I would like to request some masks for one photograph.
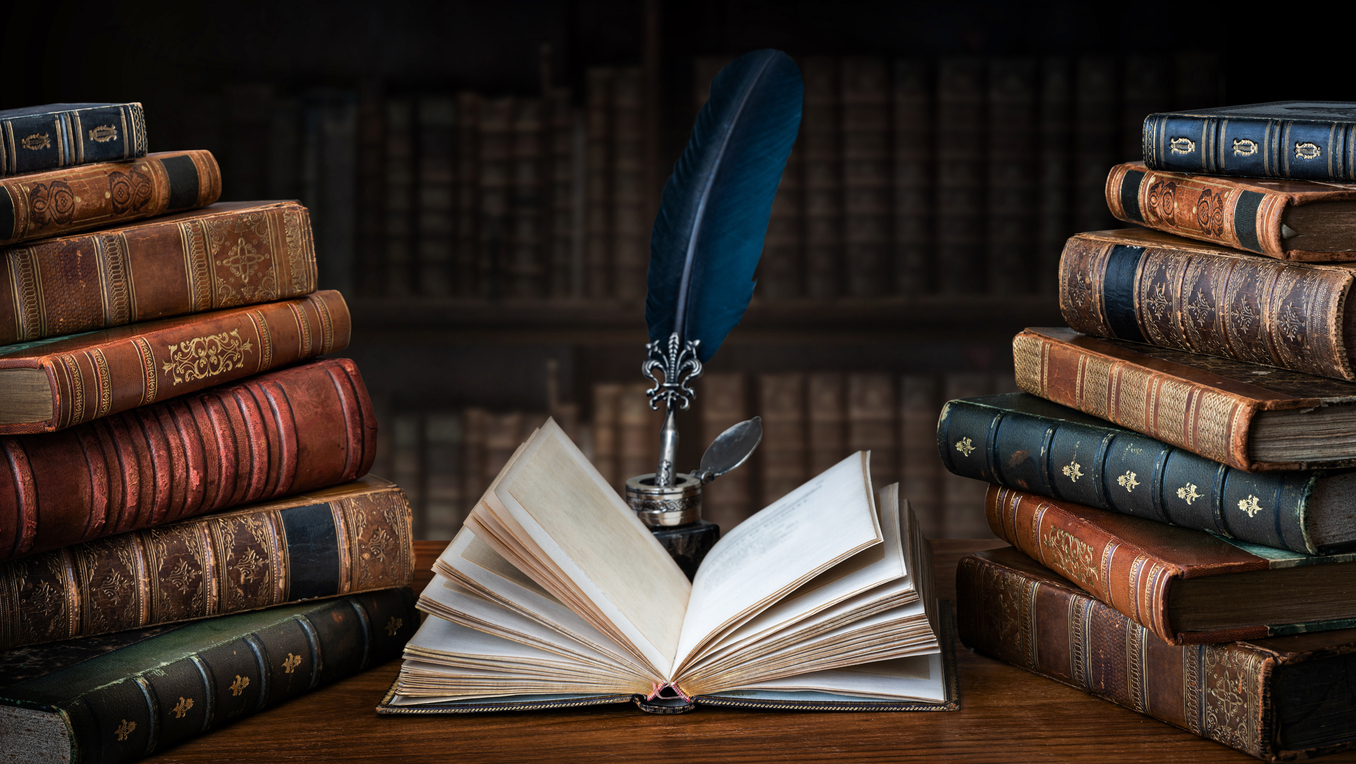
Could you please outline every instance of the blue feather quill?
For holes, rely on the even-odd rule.
[[[698,360],[707,362],[745,312],[753,294],[755,270],[762,250],[773,200],[801,120],[803,86],[799,69],[789,56],[773,49],[746,53],[720,71],[711,84],[711,96],[698,115],[689,141],[664,189],[652,235],[645,315],[651,340],[666,340],[676,332],[681,343],[698,340]]]

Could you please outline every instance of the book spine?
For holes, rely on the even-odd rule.
[[[825,57],[810,57],[801,64],[804,81],[804,106],[800,137],[804,151],[805,296],[818,299],[833,299],[840,296],[843,264],[843,196],[837,60]]]
[[[0,425],[0,434],[25,434],[58,430],[126,410],[192,392],[347,347],[351,326],[347,305],[337,291],[321,291],[299,299],[202,314],[198,320],[178,322],[72,352],[0,362],[4,368],[35,367],[45,369],[53,391],[52,415],[47,420]]]
[[[542,98],[524,98],[519,100],[513,121],[512,188],[510,199],[510,242],[504,289],[506,296],[521,299],[540,299],[546,295],[548,264],[546,257],[546,188],[543,144],[546,138],[543,132]]]
[[[932,231],[934,178],[932,142],[934,110],[931,86],[934,78],[929,65],[921,61],[899,60],[894,63],[892,90],[893,183],[894,225],[894,261],[895,293],[913,296],[935,292],[935,263]]]
[[[299,297],[316,290],[315,254],[308,211],[296,203],[282,203],[272,206],[206,214],[173,221],[140,223],[102,232],[58,238],[0,251],[0,345],[29,341],[160,318]]]
[[[1036,191],[1036,121],[1037,69],[1035,59],[1000,59],[988,61],[988,82],[987,139],[989,154],[987,181],[986,256],[991,294],[1024,294],[1034,291],[1037,266],[1035,253]]]
[[[884,486],[899,481],[899,449],[895,377],[886,373],[850,373],[847,379],[847,452],[869,451],[872,486]]]
[[[649,233],[645,218],[646,199],[644,153],[645,135],[644,120],[643,73],[639,67],[624,67],[618,70],[614,82],[612,105],[613,132],[612,137],[612,234],[613,297],[633,303],[645,298],[649,247]]]
[[[805,375],[801,373],[760,374],[758,378],[760,410],[763,421],[760,504],[768,505],[801,485],[809,478],[805,413]]]
[[[1266,760],[1274,754],[1268,735],[1272,688],[1272,662],[1262,654],[1233,643],[1172,646],[1093,598],[977,556],[962,558],[957,573],[958,637],[974,650]]]
[[[985,264],[985,224],[986,178],[984,61],[973,58],[948,58],[938,62],[937,143],[937,236],[938,290],[945,294],[983,293],[989,287]]]
[[[480,147],[479,123],[483,100],[479,94],[461,91],[458,95],[457,106],[458,117],[456,152],[456,217],[455,284],[458,297],[472,297],[482,294],[482,288],[488,293],[488,285],[480,283],[479,274],[480,225],[479,221]]]
[[[946,403],[936,427],[936,448],[946,469],[957,475],[1132,516],[1207,531],[1253,543],[1309,554],[1318,554],[1305,526],[1307,503],[1320,472],[1248,473],[1220,464],[1135,433],[1063,421],[956,400]]]
[[[412,514],[412,535],[419,539],[429,538],[426,533],[427,518],[425,496],[424,417],[414,412],[403,411],[392,416],[383,430],[389,429],[391,433],[391,457],[390,472],[386,474],[403,489]]]
[[[844,291],[848,297],[874,297],[890,293],[893,280],[891,269],[891,199],[889,109],[889,78],[884,60],[850,57],[841,60],[841,127],[844,203]]]
[[[0,119],[0,177],[30,173],[78,165],[140,158],[147,154],[147,136],[143,109],[140,103],[103,105]]]
[[[512,191],[512,127],[517,98],[506,96],[485,101],[480,114],[479,147],[479,240],[477,282],[481,297],[501,297],[510,249],[510,198]]]
[[[1237,116],[1202,116],[1186,114],[1148,114],[1143,123],[1143,152],[1146,165],[1155,170],[1239,177],[1287,178],[1334,182],[1356,182],[1356,163],[1353,159],[1353,149],[1356,145],[1356,123],[1349,120],[1295,120]]]
[[[993,533],[1025,554],[1170,643],[1181,644],[1184,636],[1176,633],[1169,621],[1166,607],[1168,591],[1174,580],[1182,575],[1182,569],[1088,522],[1064,505],[1050,503],[1037,496],[997,486],[989,486],[984,505],[987,519]],[[1195,635],[1195,642],[1211,641]],[[1251,636],[1266,636],[1266,627],[1261,632]]]
[[[992,535],[983,512],[984,496],[987,487],[983,483],[958,477],[939,470],[941,483],[942,538],[986,538]],[[992,376],[986,374],[971,372],[946,373],[942,381],[942,400],[975,397],[994,393]],[[935,434],[929,440],[930,444],[935,442]]]
[[[586,111],[585,266],[585,291],[588,298],[607,298],[613,296],[613,236],[613,131],[612,102],[616,69],[597,67],[587,71]]]
[[[1282,214],[1288,203],[1287,195],[1277,193],[1241,190],[1230,181],[1207,177],[1164,173],[1145,169],[1134,162],[1114,166],[1105,181],[1105,200],[1112,214],[1119,220],[1136,223],[1162,231],[1284,260],[1292,257],[1284,250],[1281,230]]]
[[[1355,380],[1345,335],[1346,301],[1354,279],[1351,271],[1305,267],[1259,258],[1241,258],[1163,246],[1141,247],[1076,236],[1065,245],[1060,265],[1060,299],[1062,314],[1071,327],[1086,334],[1118,338],[1207,355],[1230,357],[1327,377]]]
[[[417,290],[422,296],[447,297],[454,293],[453,252],[456,245],[456,238],[453,191],[456,172],[455,164],[457,120],[456,103],[450,96],[426,96],[417,101],[418,118],[416,231]]]
[[[1062,57],[1050,57],[1041,60],[1040,79],[1037,163],[1037,281],[1041,294],[1052,294],[1057,290],[1056,278],[1058,254],[1063,243],[1074,229],[1071,218],[1071,200],[1072,162],[1068,148],[1073,143],[1072,110],[1072,84],[1071,61]]]
[[[407,589],[392,589],[330,601],[235,639],[168,660],[157,668],[126,676],[63,704],[61,710],[70,729],[74,764],[133,761],[168,748],[398,656],[420,622],[413,594]]]
[[[205,151],[185,151],[153,154],[127,163],[100,163],[0,179],[0,245],[8,245],[111,225],[204,206],[215,202],[221,195],[221,181],[218,166],[210,153]]]
[[[0,451],[9,466],[0,475],[0,561],[53,549],[356,479],[370,469],[376,450],[376,423],[365,386],[352,360],[335,358],[255,377],[247,382],[140,408],[53,434],[0,438]]]
[[[414,111],[412,101],[402,98],[392,98],[386,102],[386,133],[384,151],[385,184],[384,205],[384,278],[386,295],[394,297],[410,296],[414,290],[413,266],[414,228]]]
[[[1012,340],[1017,385],[1026,392],[1106,420],[1237,469],[1248,470],[1253,466],[1248,454],[1248,437],[1256,402],[1223,392],[1210,386],[1146,369],[1128,361],[1107,357],[1079,347],[1058,342],[1026,330]]]
[[[0,649],[242,612],[295,601],[408,585],[413,571],[410,509],[397,486],[384,488],[283,508],[263,506],[136,531],[20,559],[0,565]]]

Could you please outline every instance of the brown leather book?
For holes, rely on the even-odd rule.
[[[994,534],[1172,644],[1215,642],[1345,628],[1356,618],[1356,600],[1351,599],[1348,585],[1356,568],[1356,554],[1312,556],[1224,539],[1209,533],[1056,500],[998,486],[990,486],[985,501],[986,516]],[[1129,470],[1109,481],[1106,490],[1131,492],[1142,487],[1141,475]],[[1271,496],[1250,496],[1239,502],[1238,511],[1260,511]]]
[[[302,298],[149,322],[0,348],[0,435],[48,432],[227,382],[346,347],[350,336],[350,318],[345,302],[338,291],[322,291]]]
[[[1004,548],[962,558],[958,569],[956,610],[961,641],[972,649],[1268,761],[1290,760],[1352,748],[1356,741],[1351,695],[1345,685],[1356,660],[1356,629],[1217,644],[1173,646],[1072,586],[1013,549]]]
[[[0,649],[236,613],[290,602],[409,585],[414,571],[409,507],[398,486],[370,476],[363,480],[242,509],[68,547],[0,565]]]
[[[1347,299],[1356,278],[1356,265],[1285,263],[1141,228],[1077,234],[1064,245],[1059,272],[1061,311],[1071,327],[1080,332],[1277,366],[1315,375],[1356,380],[1351,361],[1353,342],[1349,328],[1355,303]]]
[[[1313,181],[1236,178],[1186,174],[1147,169],[1141,161],[1114,166],[1106,179],[1105,197],[1114,217],[1171,233],[1284,260],[1319,261],[1356,261],[1356,246],[1350,232],[1356,221],[1356,186]]]
[[[376,423],[366,389],[354,363],[347,359],[325,359],[254,377],[237,385],[225,386],[118,414],[56,433],[0,438],[0,456],[9,467],[0,471],[0,561],[184,519],[251,502],[266,500],[357,479],[371,467],[376,449]]]
[[[1356,465],[1356,425],[1356,383],[1306,375],[1281,369],[1122,341],[1090,337],[1066,328],[1027,328],[1013,339],[1016,382],[1022,390],[1106,420],[1224,464],[1247,471],[1308,469]]]
[[[132,161],[83,165],[0,179],[0,245],[7,245],[122,223],[172,212],[202,207],[214,202],[221,196],[221,179],[216,161],[208,151],[157,152]]]
[[[215,204],[205,209],[99,231],[56,238],[8,249],[0,257],[0,346],[166,317],[291,298],[316,291],[315,256],[308,211],[297,202],[235,202]]]

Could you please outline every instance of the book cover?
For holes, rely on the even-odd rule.
[[[1146,165],[1156,170],[1238,177],[1293,178],[1319,181],[1356,182],[1356,168],[1353,164],[1352,148],[1356,139],[1356,103],[1328,101],[1283,101],[1277,102],[1153,113],[1144,118],[1142,129],[1143,154]]]
[[[1281,369],[1118,340],[1093,338],[1066,328],[1027,328],[1013,339],[1016,381],[1021,390],[1106,420],[1172,445],[1242,470],[1293,470],[1356,465],[1356,447],[1347,440],[1352,434],[1347,422],[1356,393],[1356,383],[1306,375]]]
[[[351,326],[347,306],[337,291],[321,291],[301,298],[152,321],[0,348],[0,434],[24,434],[53,431],[227,382],[347,347]]]
[[[956,610],[961,641],[972,649],[1270,762],[1292,760],[1352,748],[1356,738],[1347,680],[1356,658],[1356,630],[1198,645],[1171,645],[1009,548],[983,552],[963,558],[958,566]]]
[[[358,481],[227,512],[113,536],[0,564],[0,649],[101,634],[263,608],[289,602],[409,585],[413,566],[410,509],[398,486],[371,476]]]
[[[234,202],[90,233],[70,235],[0,250],[0,345],[43,339],[166,317],[300,297],[316,290],[315,253],[308,210],[296,202]]]
[[[217,201],[221,194],[221,177],[215,160],[208,151],[179,151],[152,154],[127,162],[109,162],[44,171],[0,179],[0,246],[77,232],[204,206]]]
[[[1356,554],[1313,556],[1225,539],[1211,534],[1044,497],[998,486],[990,486],[984,503],[992,533],[1167,642],[1197,644],[1349,628],[1356,624],[1356,606],[1344,592],[1356,563]],[[1132,471],[1116,478],[1117,489],[1133,492],[1142,486]],[[1248,504],[1270,500],[1253,495]]]
[[[1345,185],[1298,180],[1247,179],[1194,175],[1149,169],[1140,161],[1115,165],[1105,179],[1105,201],[1116,219],[1281,260],[1327,261],[1356,261],[1356,249],[1349,234],[1356,188]]]
[[[1292,263],[1263,258],[1146,229],[1133,229],[1077,234],[1064,245],[1059,271],[1061,312],[1071,328],[1084,333],[1281,367],[1313,375],[1356,380],[1351,360],[1350,312],[1354,304],[1347,299],[1356,276],[1356,266]]]
[[[89,103],[53,104],[0,111],[0,177],[16,175],[77,165],[132,159],[145,156],[147,152],[147,135],[144,114],[141,103]]]
[[[320,687],[397,657],[420,622],[411,590],[391,589],[216,618],[176,627],[154,627],[120,634],[7,651],[0,660],[0,756],[15,763],[66,761],[76,764],[135,761]]]

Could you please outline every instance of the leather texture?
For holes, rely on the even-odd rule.
[[[1287,207],[1314,203],[1356,200],[1356,187],[1295,180],[1243,179],[1192,175],[1147,169],[1142,162],[1120,164],[1112,168],[1106,181],[1105,194],[1110,211],[1118,219],[1185,237],[1202,240],[1283,260],[1344,262],[1356,260],[1356,249],[1339,251],[1315,251],[1286,247],[1282,227],[1282,219]]]
[[[937,447],[946,468],[955,474],[1104,510],[1207,531],[1249,542],[1307,554],[1318,554],[1306,528],[1307,511],[1314,486],[1325,472],[1244,472],[1021,392],[950,401],[944,406],[936,431]],[[1238,510],[1252,496],[1267,497],[1267,501],[1252,513]],[[1136,487],[1128,491],[1117,480],[1128,473],[1136,476]]]
[[[358,482],[237,510],[67,547],[0,565],[0,649],[253,610],[316,596],[334,596],[409,585],[414,574],[410,508],[400,488],[377,477]],[[309,563],[321,541],[335,562],[332,584],[324,591],[296,592],[298,580],[309,572],[293,558],[299,554]],[[307,510],[312,519],[302,531],[286,515]]]
[[[148,150],[144,113],[140,103],[86,103],[82,104],[57,104],[0,111],[0,177],[34,172],[82,164],[123,160],[144,156]]]
[[[0,345],[29,341],[167,317],[298,297],[316,290],[315,255],[309,213],[297,202],[219,203],[205,209],[89,233],[45,240],[0,251]]]
[[[1285,370],[1124,341],[1094,338],[1065,328],[1028,328],[1014,337],[1013,346],[1017,385],[1024,391],[1111,422],[1175,446],[1245,471],[1310,469],[1352,465],[1350,458],[1321,463],[1253,461],[1249,454],[1249,439],[1255,413],[1266,410],[1309,409],[1347,405],[1356,397],[1356,383],[1301,374]]]
[[[58,430],[112,414],[228,382],[276,367],[346,348],[352,327],[346,304],[338,291],[326,290],[296,299],[135,324],[49,341],[0,348],[0,370],[12,368],[36,368],[44,370],[52,389],[53,413],[49,419],[0,424],[0,434],[25,434]]]
[[[126,412],[56,433],[0,438],[4,469],[0,469],[0,562],[116,534],[162,525],[252,502],[261,501],[355,480],[369,471],[375,457],[377,427],[369,396],[355,364],[349,359],[325,359],[257,376],[239,384],[221,387]]]
[[[0,245],[8,245],[118,224],[177,211],[202,207],[217,201],[221,193],[221,180],[218,165],[209,151],[158,152],[129,162],[112,162],[78,166],[0,179]]]
[[[1356,266],[1276,262],[1143,229],[1077,234],[1064,247],[1059,273],[1061,312],[1071,328],[1084,333],[1146,343],[1185,351],[1271,365],[1316,375],[1356,381],[1351,359],[1352,337],[1348,298],[1356,273]]]
[[[1305,752],[1286,745],[1288,730],[1280,728],[1284,713],[1278,706],[1280,677],[1289,665],[1356,651],[1356,630],[1200,645],[1169,645],[1114,610],[1083,593],[1013,549],[1004,548],[962,558],[957,571],[957,608],[959,636],[965,646],[1265,760],[1290,760],[1352,747],[1352,740]]]

